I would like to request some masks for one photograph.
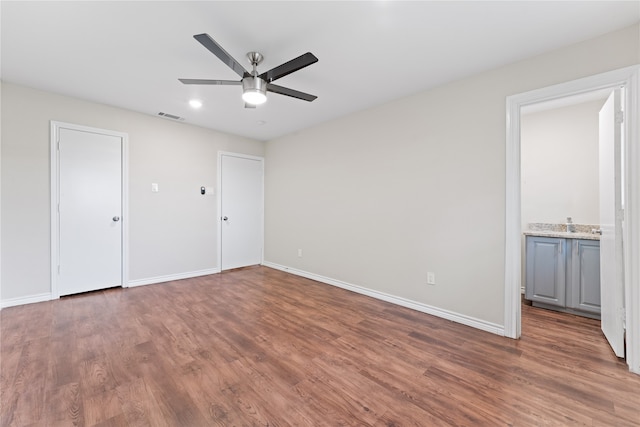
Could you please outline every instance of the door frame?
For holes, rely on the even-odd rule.
[[[260,161],[262,168],[262,183],[260,204],[262,208],[261,210],[260,225],[261,223],[260,242],[261,253],[260,260],[260,265],[264,264],[264,211],[265,213],[264,205],[265,195],[264,189],[265,161],[264,157],[262,157],[226,151],[218,151],[217,166],[217,189],[216,193],[217,209],[217,237],[217,260],[218,270],[222,273],[222,214],[221,210],[222,206],[222,156],[229,156]]]
[[[625,154],[625,215],[623,232],[624,254],[625,321],[627,350],[626,359],[630,371],[640,374],[640,261],[640,153],[640,130],[638,126],[638,119],[640,112],[640,64],[506,97],[506,193],[505,216],[505,282],[504,305],[504,336],[516,339],[520,338],[521,332],[521,185],[520,135],[521,108],[529,105],[602,89],[621,87],[626,88],[624,101],[625,119],[623,125],[624,139],[622,148]]]
[[[122,287],[128,287],[128,258],[129,236],[128,230],[129,226],[128,216],[129,212],[128,205],[128,134],[115,131],[79,125],[51,120],[50,125],[50,213],[51,247],[50,271],[51,283],[51,299],[59,299],[58,278],[57,269],[59,258],[59,220],[58,216],[59,184],[59,155],[58,146],[60,129],[67,129],[117,137],[121,138],[122,143],[121,160],[121,186],[122,208],[121,222],[122,232],[121,265],[121,281]]]

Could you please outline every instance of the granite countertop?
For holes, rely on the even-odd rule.
[[[530,223],[528,229],[523,231],[524,236],[554,237],[561,238],[581,239],[594,240],[600,240],[600,234],[592,233],[591,230],[600,228],[600,225],[580,224],[573,224],[575,232],[567,232],[566,224]]]

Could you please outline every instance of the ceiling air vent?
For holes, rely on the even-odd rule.
[[[184,121],[185,119],[181,117],[171,114],[162,112],[158,112],[158,116],[169,119],[177,121]]]

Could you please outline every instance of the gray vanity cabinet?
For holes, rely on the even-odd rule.
[[[600,254],[599,241],[567,238],[532,236],[526,236],[525,298],[537,306],[593,317],[597,317],[600,313]]]
[[[569,308],[600,314],[600,252],[599,241],[591,240],[582,240],[574,239],[572,243],[571,262],[571,285],[570,300],[566,301]]]
[[[546,304],[564,307],[566,294],[566,274],[565,270],[566,262],[566,239],[548,237],[526,236],[526,276],[525,297],[529,300]]]

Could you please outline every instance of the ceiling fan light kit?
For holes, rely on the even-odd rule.
[[[253,68],[252,75],[242,78],[243,93],[242,97],[245,102],[252,105],[259,105],[264,103],[267,99],[266,95],[267,85],[266,81],[265,81],[257,75],[257,65],[261,63],[264,57],[258,52],[247,52],[247,57]]]
[[[263,61],[263,56],[257,52],[247,52],[247,57],[252,66],[252,72],[250,73],[232,57],[216,42],[207,34],[198,34],[193,37],[241,77],[241,81],[196,79],[178,79],[184,84],[211,85],[237,85],[242,84],[243,88],[242,98],[245,103],[245,107],[253,108],[257,105],[263,104],[267,99],[266,93],[267,91],[311,102],[317,98],[317,96],[273,84],[271,82],[301,69],[318,61],[316,57],[309,52],[302,55],[261,74],[257,73],[257,66]]]
[[[263,80],[258,77],[246,77],[242,79],[243,92],[242,99],[246,102],[253,105],[259,105],[264,103],[267,99],[266,95],[267,85]]]

